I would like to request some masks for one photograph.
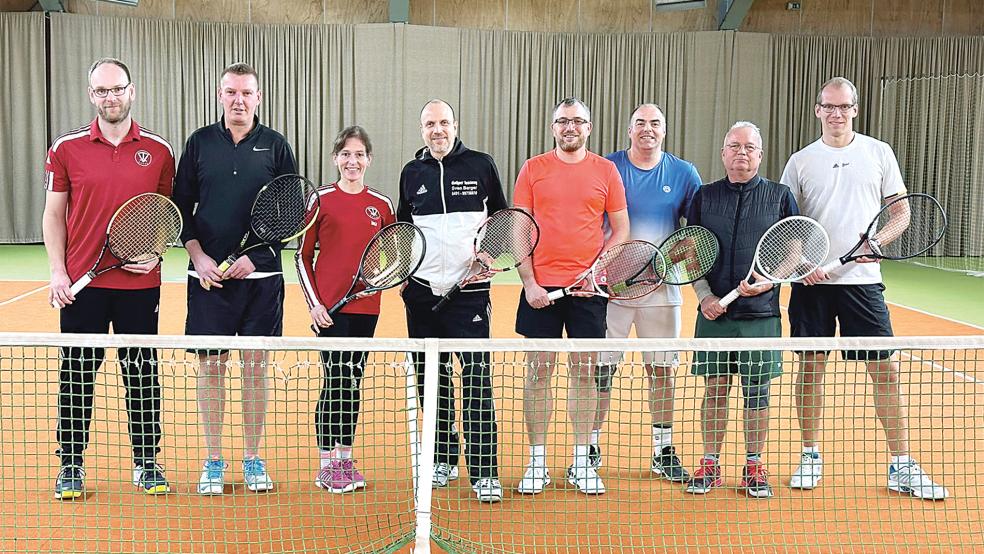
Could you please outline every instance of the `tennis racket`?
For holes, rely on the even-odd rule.
[[[138,264],[162,257],[167,248],[179,238],[183,221],[179,210],[171,200],[157,193],[143,193],[129,199],[118,208],[111,218],[106,231],[106,239],[97,259],[92,268],[71,285],[71,293],[75,295],[100,275],[128,264]],[[114,258],[115,262],[103,265],[107,252]],[[51,305],[56,308],[61,308],[54,300]]]
[[[747,283],[756,271],[765,279],[754,284],[776,284],[799,281],[821,266],[829,251],[829,236],[822,226],[814,220],[804,216],[791,216],[776,222],[765,232],[758,242],[753,262],[745,279]],[[721,307],[726,307],[739,297],[739,289],[736,288],[719,300]]]
[[[304,233],[314,222],[320,210],[316,185],[300,175],[287,174],[277,177],[263,186],[256,195],[250,214],[250,228],[243,237],[237,250],[218,266],[218,270],[223,273],[240,257],[250,250],[279,243],[286,243]]]
[[[946,231],[948,223],[945,211],[936,199],[927,194],[917,193],[898,197],[883,206],[854,247],[845,255],[823,266],[824,272],[829,272],[843,265],[861,258],[900,260],[914,257],[924,253],[941,241]]]
[[[465,286],[477,281],[488,279],[498,273],[508,271],[518,266],[532,254],[539,241],[539,227],[532,216],[523,210],[516,208],[508,208],[497,211],[484,221],[477,231],[473,242],[474,254],[470,273],[450,290],[433,306],[432,311],[438,312]]]
[[[666,270],[662,282],[672,285],[684,285],[697,281],[708,273],[717,261],[720,249],[717,237],[708,229],[701,226],[694,225],[684,227],[677,230],[664,240],[659,247],[665,261]],[[654,258],[655,264],[664,263]]]
[[[574,295],[582,296],[587,295],[601,296],[606,298],[628,300],[642,297],[654,291],[662,284],[666,271],[666,263],[660,250],[654,244],[640,240],[632,240],[612,247],[600,254],[591,267],[576,278],[573,284],[565,288],[552,291],[548,294],[548,299],[554,301],[565,296]]]
[[[395,287],[405,282],[415,273],[422,263],[426,248],[425,238],[421,230],[411,223],[397,222],[381,229],[368,243],[363,253],[357,273],[346,295],[327,311],[330,317],[352,300],[366,296],[372,293]]]

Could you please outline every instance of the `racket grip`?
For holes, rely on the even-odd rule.
[[[347,304],[350,298],[343,298],[330,308],[327,311],[328,316],[331,317],[335,315],[335,313]]]
[[[726,307],[740,296],[738,289],[735,289],[730,292],[724,297],[719,299],[719,304],[722,308]]]
[[[840,267],[845,264],[840,259],[836,259],[822,266],[822,269],[824,272],[829,274],[832,271]]]
[[[456,284],[432,307],[432,312],[438,312],[442,310],[447,304],[453,296],[457,294],[461,289],[460,284]]]
[[[224,274],[235,261],[235,258],[229,257],[218,266],[218,271]]]
[[[558,289],[553,291],[549,292],[547,296],[550,301],[555,301],[567,295],[565,289]]]
[[[73,296],[79,292],[91,282],[93,278],[89,273],[85,273],[79,280],[72,284],[70,290]]]

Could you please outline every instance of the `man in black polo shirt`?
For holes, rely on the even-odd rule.
[[[284,286],[279,247],[257,248],[240,257],[223,273],[216,266],[234,251],[247,230],[252,202],[260,188],[274,177],[297,172],[293,153],[284,136],[260,124],[255,112],[262,98],[255,69],[240,62],[223,70],[217,96],[223,107],[222,119],[191,134],[179,163],[173,196],[184,217],[185,225],[181,237],[190,257],[186,335],[278,336],[282,334]],[[221,443],[225,398],[225,370],[229,351],[199,351],[198,397],[207,454],[198,488],[200,495],[223,494],[225,464],[222,458]],[[259,454],[266,413],[266,351],[246,350],[241,353],[243,367],[242,378],[244,442],[243,471],[247,488],[253,492],[272,490],[273,483]]]
[[[425,144],[404,167],[401,176],[397,219],[414,223],[423,230],[427,243],[426,255],[420,268],[402,292],[410,338],[489,338],[491,309],[488,280],[468,285],[437,313],[431,310],[441,297],[469,272],[473,251],[472,243],[475,232],[488,215],[507,206],[498,172],[492,157],[487,154],[468,149],[456,138],[457,124],[451,106],[442,100],[431,100],[421,109],[421,133]],[[464,352],[457,354],[462,367],[463,416],[470,480],[478,499],[484,502],[499,502],[503,496],[497,467],[497,433],[492,392],[490,360],[487,352]],[[450,354],[441,354],[440,366],[437,439],[433,487],[445,487],[458,476],[459,436],[454,427],[455,407]],[[418,385],[423,383],[423,359],[417,359]]]

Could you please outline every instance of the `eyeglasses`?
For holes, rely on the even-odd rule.
[[[582,118],[562,118],[555,119],[553,123],[561,127],[566,127],[572,123],[575,127],[580,127],[590,122]]]
[[[753,154],[761,149],[759,147],[753,144],[729,143],[725,145],[731,152],[737,153],[743,150],[749,154]]]
[[[832,114],[835,110],[841,113],[846,113],[854,107],[855,107],[855,104],[844,104],[840,105],[828,104],[820,104],[821,109],[828,114]]]
[[[96,97],[102,98],[106,98],[111,92],[113,96],[119,97],[123,95],[126,90],[130,85],[129,83],[121,86],[117,86],[107,89],[101,88],[91,89],[93,93]]]

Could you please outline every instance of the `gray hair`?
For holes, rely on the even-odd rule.
[[[666,119],[665,111],[662,106],[658,104],[650,102],[645,102],[638,105],[634,108],[630,114],[629,125],[630,130],[634,125],[635,118],[634,117],[635,113],[640,109],[644,107],[650,106],[656,108],[660,113],[663,117],[665,125]]]
[[[110,57],[105,57],[95,60],[88,70],[88,79],[91,81],[91,76],[96,69],[102,65],[109,64],[114,65],[123,70],[126,76],[127,80],[133,82],[128,68],[125,63],[118,59]]]
[[[745,128],[750,129],[758,138],[759,147],[762,147],[764,143],[762,137],[760,130],[754,123],[742,120],[734,123],[729,129],[724,138],[724,142],[722,148],[726,147],[728,141],[728,137],[734,130]]]
[[[846,78],[837,76],[839,77],[834,77],[828,80],[821,86],[816,98],[816,104],[818,105],[822,103],[822,94],[823,90],[830,86],[845,87],[849,89],[851,93],[851,98],[852,104],[857,105],[859,101],[859,96],[856,86],[851,81]]]
[[[590,123],[591,117],[591,111],[583,101],[575,97],[569,97],[560,101],[553,109],[551,121],[555,120],[559,109],[563,106],[573,106],[578,105],[583,108],[587,115],[587,119]]]

